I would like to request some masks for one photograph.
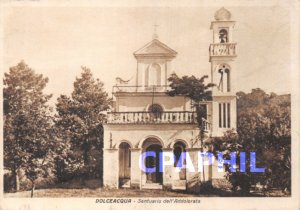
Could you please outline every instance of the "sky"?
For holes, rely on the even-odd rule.
[[[91,69],[95,77],[100,79],[104,84],[105,89],[110,92],[117,76],[126,80],[132,78],[136,71],[136,61],[132,53],[152,40],[155,24],[160,25],[157,29],[158,39],[179,53],[172,63],[173,70],[179,75],[194,75],[198,77],[210,74],[210,67],[208,49],[213,37],[210,24],[214,19],[214,14],[221,6],[219,7],[65,7],[11,7],[4,11],[3,32],[4,48],[3,59],[4,71],[24,60],[31,68],[49,78],[49,83],[44,91],[54,94],[53,98],[54,102],[60,94],[71,94],[75,78],[80,75],[82,65]],[[274,92],[280,94],[290,93],[291,70],[290,61],[290,19],[289,10],[283,7],[226,7],[232,14],[232,20],[236,21],[233,38],[237,45],[236,69],[232,70],[238,79],[236,86],[238,90],[248,92],[254,88],[260,88],[268,92]]]

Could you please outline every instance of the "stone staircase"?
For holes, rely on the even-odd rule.
[[[141,189],[163,189],[162,184],[158,183],[147,183],[141,187],[143,188]]]

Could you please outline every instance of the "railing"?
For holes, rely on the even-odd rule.
[[[170,90],[170,86],[166,85],[156,85],[142,86],[138,86],[120,85],[114,85],[113,88],[112,92],[114,93],[129,92],[167,92],[165,91]]]
[[[177,111],[179,112],[164,112],[160,113],[144,112],[112,112],[108,113],[108,117],[107,122],[109,124],[141,124],[170,123],[197,124],[196,116],[196,112],[181,111]]]
[[[211,44],[209,49],[210,53],[210,56],[236,56],[236,43],[218,43],[216,44]]]
[[[204,130],[205,131],[211,130],[210,129],[210,123],[204,118],[202,118],[202,127]]]

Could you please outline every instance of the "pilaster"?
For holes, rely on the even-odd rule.
[[[119,149],[104,149],[104,153],[103,155],[104,161],[103,172],[103,176],[104,186],[111,188],[119,188],[119,173],[118,154]]]
[[[139,167],[139,161],[141,153],[142,150],[139,148],[132,148],[130,149],[131,153],[131,169],[130,175],[131,173],[131,179],[130,184],[132,188],[137,188],[141,189],[141,179],[142,173],[140,168]]]

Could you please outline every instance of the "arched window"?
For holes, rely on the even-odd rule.
[[[220,43],[227,43],[228,41],[228,33],[226,29],[222,29],[219,31],[219,35]]]
[[[223,64],[221,65],[220,65],[218,69],[219,77],[219,82],[218,87],[219,91],[224,92],[229,92],[231,91],[230,84],[230,69],[228,65]]]
[[[146,86],[160,86],[161,84],[161,66],[159,64],[155,63],[154,63],[150,65],[146,71]]]

